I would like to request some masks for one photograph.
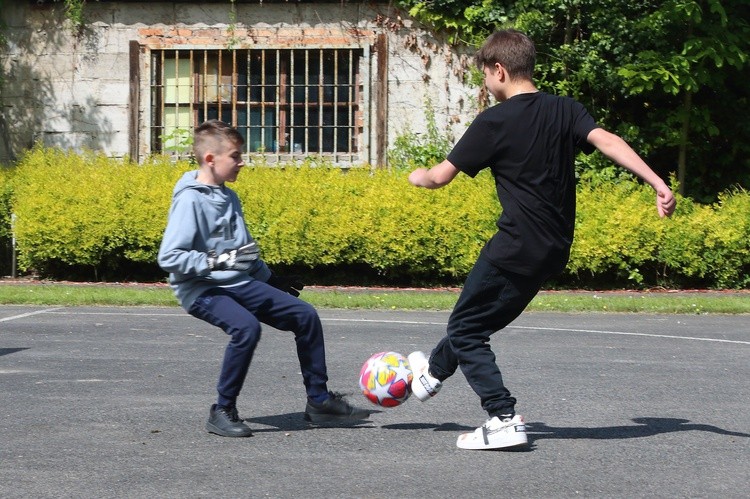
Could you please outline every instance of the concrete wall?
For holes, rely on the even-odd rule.
[[[425,99],[429,99],[440,128],[447,127],[457,140],[474,114],[477,91],[462,84],[463,71],[470,63],[470,57],[445,44],[386,3],[247,3],[237,4],[235,22],[231,20],[230,5],[171,2],[86,2],[86,28],[81,36],[74,36],[59,3],[35,7],[32,2],[4,3],[0,17],[7,46],[0,49],[0,163],[8,163],[36,142],[64,148],[97,150],[118,158],[127,155],[134,142],[141,159],[150,152],[147,127],[149,118],[149,49],[178,47],[222,48],[231,43],[234,48],[279,45],[295,47],[337,42],[365,47],[372,51],[370,74],[374,80],[379,54],[374,49],[375,39],[383,34],[387,51],[387,84],[385,144],[387,148],[398,135],[406,131],[426,131]],[[131,130],[130,85],[130,41],[139,42],[140,93],[136,130]],[[368,91],[370,115],[367,159],[374,163],[374,148],[380,138],[372,122],[378,104],[375,91]]]

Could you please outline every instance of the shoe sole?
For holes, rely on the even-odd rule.
[[[523,436],[517,436],[513,439],[509,439],[501,443],[495,444],[486,444],[480,441],[474,441],[470,440],[464,441],[457,439],[456,446],[461,449],[468,450],[486,450],[509,449],[520,448],[528,445],[528,441],[527,437],[524,433]]]
[[[232,433],[224,431],[213,425],[207,422],[206,426],[206,430],[210,433],[225,437],[229,437],[242,438],[249,437],[253,436],[252,431],[248,429],[247,433],[237,434],[239,433]]]
[[[311,415],[305,412],[304,419],[308,422],[317,424],[322,423],[353,422],[364,421],[369,419],[369,414],[361,417],[329,415]]]

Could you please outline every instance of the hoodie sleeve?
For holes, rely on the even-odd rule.
[[[175,275],[188,277],[209,275],[210,271],[207,260],[207,249],[204,241],[198,240],[195,235],[201,233],[197,214],[199,201],[191,191],[185,191],[181,195],[174,197],[167,225],[157,257],[158,264],[165,271]]]

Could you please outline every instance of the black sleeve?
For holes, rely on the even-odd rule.
[[[496,151],[494,145],[498,138],[498,131],[487,120],[483,119],[483,113],[480,113],[470,125],[449,154],[447,158],[456,168],[473,178],[483,169],[491,165],[491,160]]]
[[[576,146],[583,152],[588,155],[597,149],[587,141],[587,137],[590,132],[596,128],[599,128],[593,117],[591,116],[583,105],[574,101],[573,113],[574,117],[574,128],[573,128],[576,139]]]

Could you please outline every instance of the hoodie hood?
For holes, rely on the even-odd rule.
[[[205,200],[213,204],[218,208],[229,202],[231,197],[230,190],[223,185],[215,186],[202,183],[196,180],[200,170],[193,170],[183,174],[176,184],[173,190],[172,199],[174,200],[187,191],[196,191],[202,195]]]

